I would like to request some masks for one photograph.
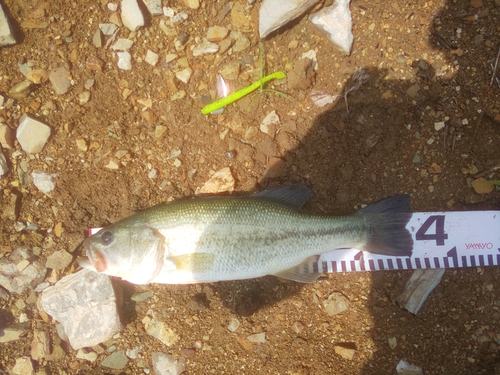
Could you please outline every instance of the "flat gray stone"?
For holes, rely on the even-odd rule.
[[[67,267],[71,262],[73,260],[73,256],[67,252],[63,250],[58,250],[60,251],[56,251],[47,258],[46,265],[47,268],[56,269],[63,269]]]
[[[161,0],[143,0],[149,12],[154,16],[162,15],[163,13],[162,3]]]
[[[51,128],[47,125],[35,119],[26,113],[25,112],[20,119],[16,133],[16,137],[24,151],[30,154],[40,153],[43,149],[51,133]]]
[[[70,74],[66,68],[61,66],[53,69],[49,72],[49,79],[52,85],[54,90],[57,95],[61,95],[65,94],[70,90],[71,86],[71,82],[69,78]]]
[[[122,326],[118,315],[114,291],[108,276],[84,269],[76,273],[67,276],[63,278],[53,286],[46,289],[42,292],[40,303],[45,312],[61,323],[73,349],[93,346],[108,340],[115,334],[121,331]]]
[[[113,353],[109,356],[104,359],[101,363],[102,366],[114,369],[120,369],[124,368],[127,364],[128,362],[128,358],[125,353],[125,351],[121,350],[123,351],[118,351]]]
[[[29,288],[34,288],[43,280],[46,274],[46,268],[37,260],[30,262],[32,255],[31,251],[26,247],[20,247],[12,252],[10,256],[0,259],[0,286],[1,286],[11,293],[21,294]]]
[[[12,28],[8,19],[2,6],[2,3],[0,3],[0,47],[2,46],[6,46],[16,44],[16,41],[13,32]]]
[[[303,14],[319,2],[319,0],[298,0],[294,1],[286,0],[264,0],[261,5],[259,13],[259,33],[261,38],[264,38],[274,31]]]
[[[14,323],[0,331],[0,343],[4,343],[17,340],[26,332],[31,328],[29,322],[25,322],[23,323]]]

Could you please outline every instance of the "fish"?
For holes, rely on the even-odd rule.
[[[402,257],[411,256],[413,248],[413,240],[406,226],[412,214],[409,196],[403,194],[384,199],[347,215],[339,216],[302,210],[302,206],[312,195],[312,190],[304,185],[286,185],[245,196],[227,196],[201,197],[161,204],[139,212],[106,227],[84,240],[85,257],[78,258],[81,267],[141,285],[153,283],[168,284],[186,284],[248,279],[271,275],[299,282],[310,283],[316,281],[321,273],[309,271],[306,266],[319,259],[320,254],[334,249],[353,248],[379,254]]]

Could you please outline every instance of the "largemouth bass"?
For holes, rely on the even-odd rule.
[[[345,216],[336,216],[302,211],[301,207],[313,193],[309,188],[299,185],[291,185],[268,190],[245,197],[214,197],[185,200],[159,205],[138,213],[104,228],[84,241],[84,246],[88,258],[81,258],[79,263],[83,267],[112,276],[116,276],[135,284],[161,283],[182,284],[246,279],[272,275],[301,282],[314,282],[321,274],[305,272],[304,265],[318,259],[318,254],[338,248],[354,248],[375,253],[396,256],[411,256],[413,245],[411,235],[405,227],[411,216],[409,196],[401,195],[385,199]]]

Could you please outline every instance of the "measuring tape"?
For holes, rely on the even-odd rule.
[[[398,257],[375,254],[354,249],[338,249],[322,254],[317,262],[309,264],[309,272],[325,273],[387,270],[409,270],[439,268],[459,268],[481,266],[500,266],[500,211],[462,211],[460,212],[414,212],[406,227],[412,235],[413,243],[413,252],[411,257]],[[94,228],[89,230],[90,235],[96,233],[101,228]]]
[[[406,227],[412,235],[413,243],[413,252],[411,257],[396,257],[374,254],[354,249],[335,250],[322,254],[317,262],[310,264],[310,271],[323,273],[389,270],[408,270],[438,268],[458,268],[482,266],[500,266],[500,211],[463,211],[461,212],[425,212],[413,213],[411,218]]]

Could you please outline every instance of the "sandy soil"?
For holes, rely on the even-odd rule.
[[[12,170],[1,179],[0,209],[4,213],[12,204],[12,194],[19,197],[16,220],[2,216],[0,238],[2,256],[22,245],[41,247],[41,260],[63,248],[77,257],[87,228],[105,225],[158,203],[193,195],[216,170],[229,166],[236,180],[235,193],[246,193],[274,185],[297,182],[308,184],[315,192],[307,210],[342,213],[393,194],[410,193],[415,211],[495,209],[500,205],[500,192],[479,196],[469,184],[481,172],[489,179],[500,179],[493,168],[500,165],[500,87],[489,84],[500,41],[500,7],[493,0],[392,2],[352,0],[355,42],[351,56],[344,56],[304,17],[263,41],[266,72],[291,71],[304,52],[316,50],[318,69],[293,88],[287,80],[269,86],[287,93],[291,100],[271,92],[255,93],[228,107],[222,116],[202,116],[203,96],[214,96],[216,74],[228,64],[240,64],[239,78],[229,82],[234,91],[259,78],[258,0],[252,7],[245,1],[232,3],[246,18],[237,18],[232,11],[221,20],[219,12],[226,2],[203,0],[199,10],[189,9],[182,0],[167,3],[170,8],[188,13],[188,19],[174,26],[169,36],[158,27],[163,16],[149,18],[147,26],[134,33],[121,26],[119,37],[134,39],[132,71],[119,70],[112,50],[94,47],[91,39],[99,23],[107,22],[112,14],[105,0],[88,2],[4,0],[21,38],[16,46],[0,49],[0,93],[6,97],[13,86],[24,79],[17,64],[29,63],[42,70],[64,65],[71,73],[72,89],[65,95],[56,95],[49,82],[38,85],[27,98],[17,99],[11,107],[0,109],[0,120],[15,130],[22,114],[28,112],[52,127],[54,132],[42,152],[30,158],[18,146],[4,150]],[[1,317],[5,323],[17,321],[21,313],[27,314],[33,329],[49,331],[53,340],[66,354],[58,360],[40,360],[36,368],[48,374],[142,373],[151,366],[152,351],[187,355],[186,374],[393,374],[400,358],[424,368],[426,374],[500,374],[500,298],[497,292],[500,274],[497,268],[472,268],[448,271],[417,317],[402,309],[395,300],[403,289],[410,272],[383,272],[328,275],[311,286],[271,278],[190,286],[135,286],[115,281],[124,292],[123,318],[127,326],[120,336],[102,345],[103,352],[94,363],[76,358],[76,351],[58,338],[53,321],[45,321],[33,301],[21,309],[15,303],[29,295],[7,295],[0,300]],[[244,51],[194,57],[191,49],[211,25],[230,26],[250,39],[250,46]],[[320,109],[309,99],[312,89],[340,94],[357,67],[363,67],[371,77],[355,95],[349,96],[349,113],[343,99]],[[149,308],[163,315],[182,339],[169,349],[145,332],[141,321]],[[111,344],[121,350],[141,345],[140,357],[114,372],[99,365]],[[0,368],[11,369],[17,357],[29,355],[33,332],[17,341],[0,345]],[[36,169],[57,174],[56,187],[49,197],[23,177]],[[342,292],[351,302],[348,311],[328,317],[322,303],[332,292]],[[274,109],[280,118],[277,134],[265,134],[257,130],[264,117]],[[186,61],[194,72],[188,85],[173,77]],[[140,304],[130,301],[131,294],[146,290],[154,291],[154,297]],[[52,283],[78,267],[75,261],[65,269],[47,274]],[[356,349],[353,360],[345,359],[334,351],[338,345]],[[39,231],[16,231],[13,224],[27,221],[37,224]],[[148,48],[160,55],[160,61],[154,67],[143,61]],[[88,102],[80,103],[87,79],[95,79]],[[91,55],[104,62],[103,70],[91,70],[86,62]],[[266,331],[265,343],[249,343],[247,335]],[[174,41],[189,36],[184,50],[176,50]],[[229,332],[228,325],[234,317],[242,324],[235,332]],[[172,102],[171,96],[184,89],[187,97]],[[164,55],[175,52],[179,58],[167,63]],[[153,106],[145,109],[140,100],[151,98]],[[435,123],[445,121],[445,128],[436,132]],[[166,127],[164,134],[154,133],[158,125]],[[227,158],[229,150],[235,150],[235,158]],[[62,222],[62,234],[53,231]],[[280,159],[278,170],[270,165]],[[132,91],[124,100],[124,89]],[[168,158],[178,149],[180,156]],[[388,345],[394,337],[398,345]]]

